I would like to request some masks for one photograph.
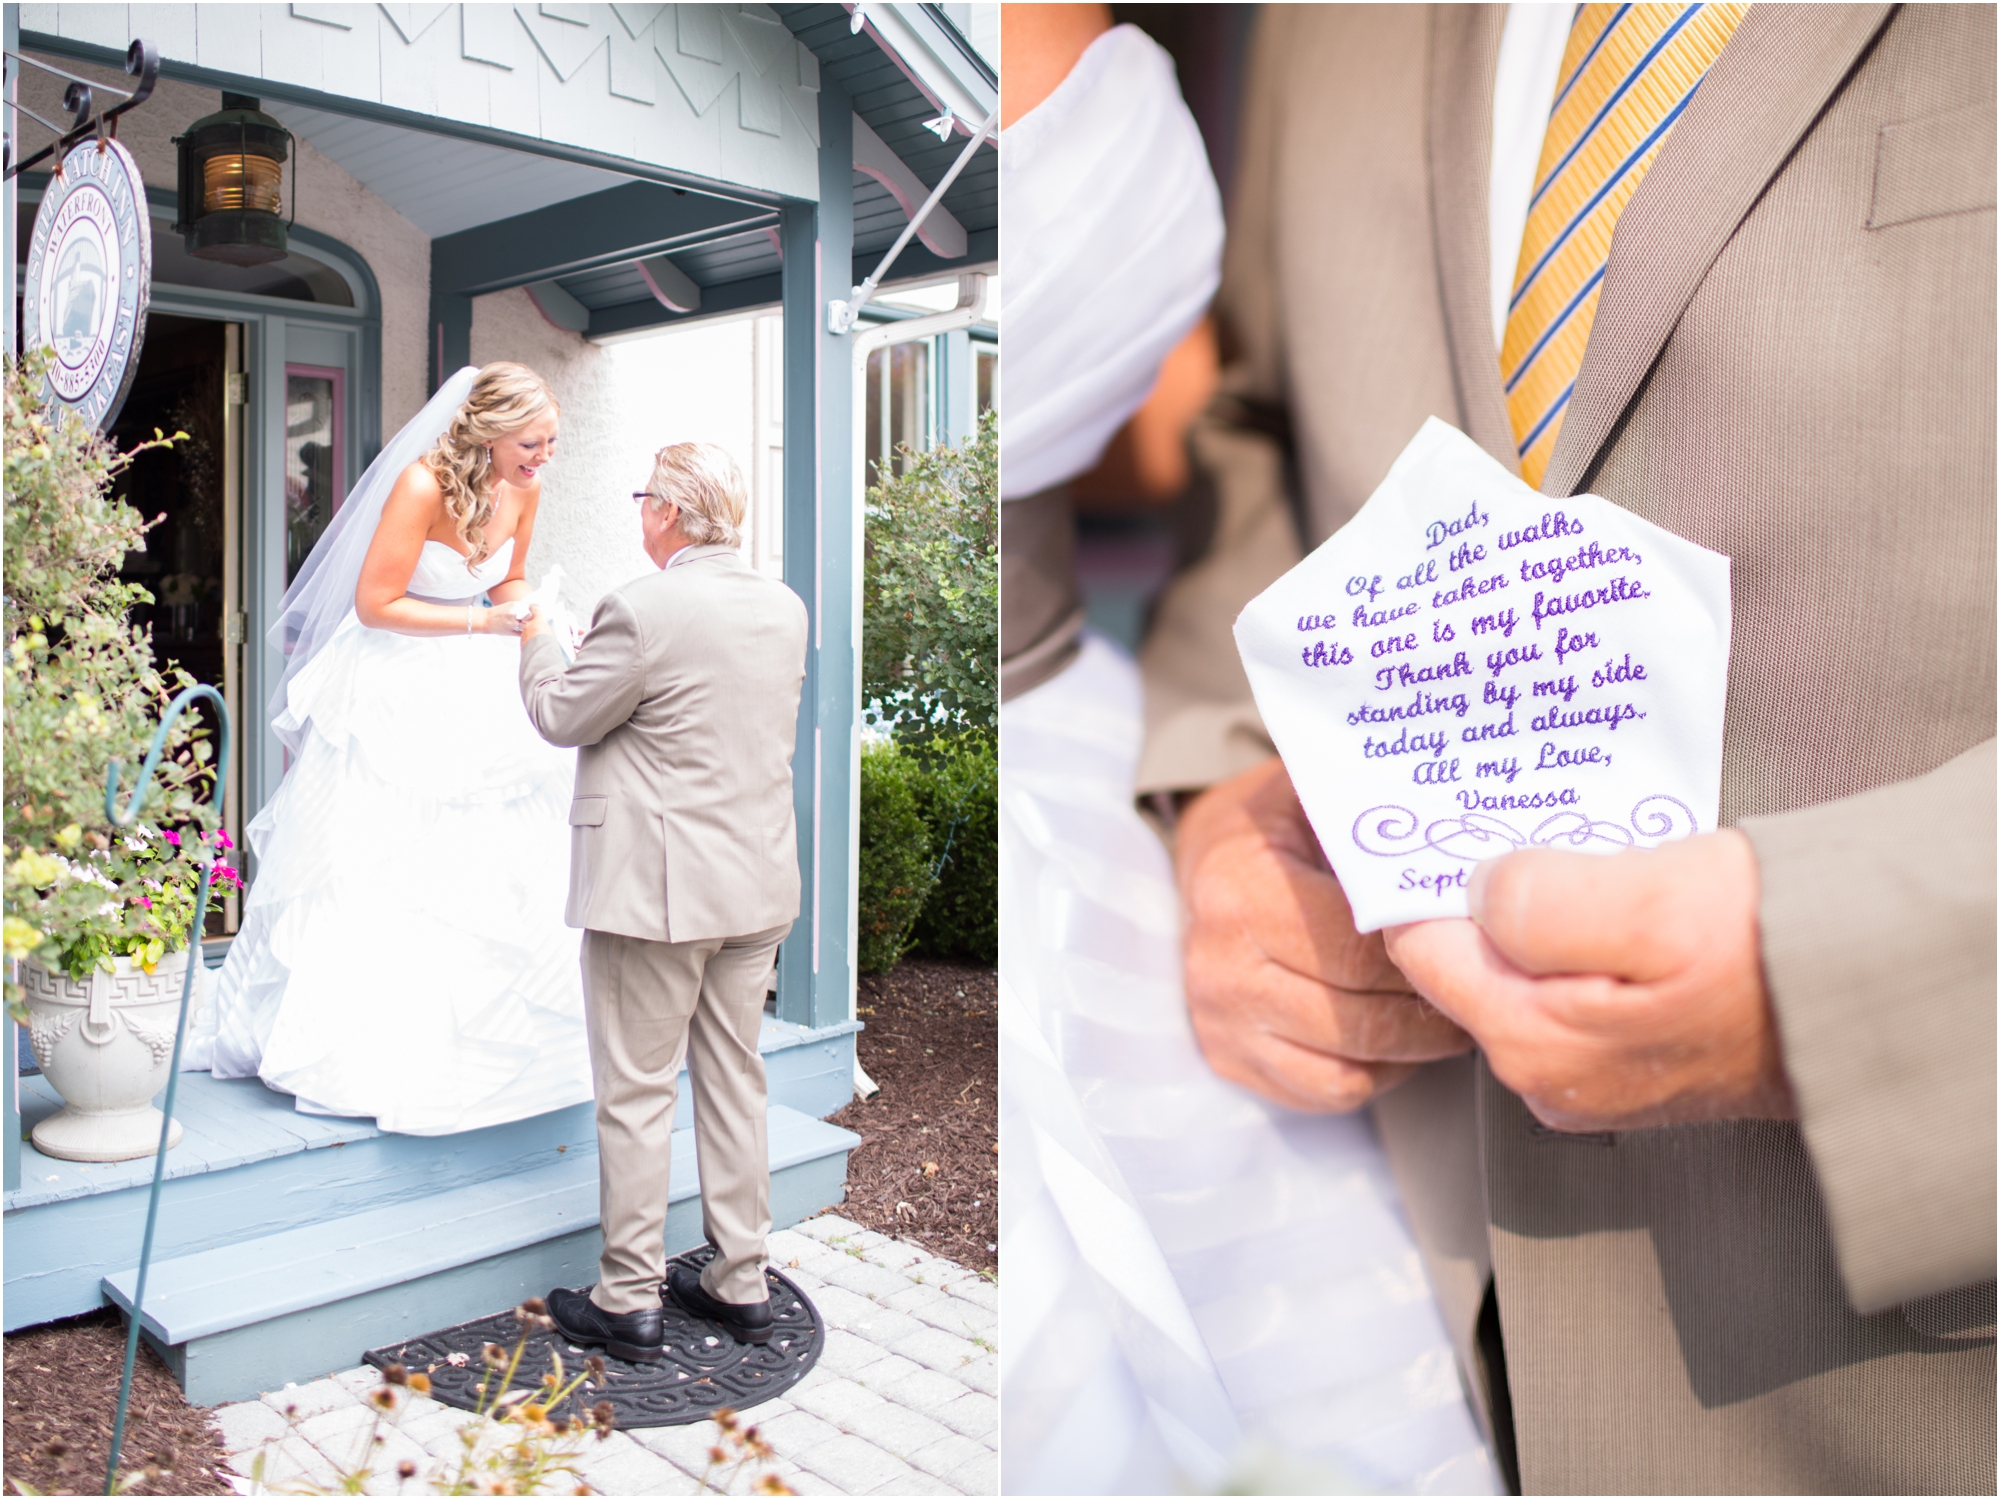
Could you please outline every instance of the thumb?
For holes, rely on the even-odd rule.
[[[1533,974],[1602,974],[1642,982],[1663,977],[1685,965],[1688,925],[1700,896],[1702,853],[1688,840],[1650,850],[1631,850],[1608,856],[1538,848],[1523,850],[1478,865],[1468,883],[1468,903],[1473,917],[1499,951],[1521,970]]]

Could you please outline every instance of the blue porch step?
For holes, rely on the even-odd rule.
[[[202,1072],[181,1078],[176,1111],[185,1131],[182,1143],[169,1153],[155,1252],[156,1263],[381,1209],[423,1203],[448,1190],[510,1178],[588,1155],[587,1171],[594,1172],[595,1133],[590,1104],[448,1137],[383,1135],[369,1121],[298,1113],[291,1098],[252,1080],[219,1081]],[[103,1280],[136,1264],[153,1160],[86,1165],[51,1159],[22,1144],[20,1186],[6,1194],[4,1327],[7,1331],[93,1310],[103,1304]],[[853,1023],[814,1030],[766,1018],[760,1039],[773,1104],[818,1119],[844,1105],[852,1096]],[[61,1104],[41,1077],[19,1079],[23,1135]],[[676,1126],[690,1125],[690,1091],[683,1082]]]
[[[167,1361],[193,1402],[208,1405],[237,1400],[357,1364],[362,1351],[505,1308],[557,1285],[582,1286],[594,1281],[599,1247],[596,1156],[593,1148],[564,1152],[562,1159],[340,1217],[154,1260],[141,1330]],[[779,1104],[769,1114],[773,1222],[784,1226],[842,1199],[847,1152],[860,1142],[855,1135]],[[670,1255],[702,1242],[698,1176],[691,1129],[674,1134],[667,1240]],[[103,1291],[129,1315],[136,1279],[136,1267],[103,1276]]]

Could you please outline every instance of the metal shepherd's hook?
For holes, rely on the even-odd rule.
[[[196,971],[201,962],[200,927],[205,920],[216,846],[205,838],[201,841],[200,877],[188,935],[190,953],[164,1101],[163,1116],[127,1338],[119,1397],[108,1457],[104,1493],[114,1493],[133,1375],[182,1053]],[[215,769],[213,805],[218,814],[223,808],[231,746],[231,720],[225,700],[214,686],[202,684],[187,688],[173,700],[157,729],[124,811],[116,806],[122,762],[114,759],[107,770],[106,813],[114,827],[130,827],[144,801],[175,721],[193,703],[204,698],[211,700],[220,716],[220,746]]]

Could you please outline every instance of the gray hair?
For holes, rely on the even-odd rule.
[[[655,454],[653,472],[647,486],[648,504],[661,508],[670,503],[680,506],[680,528],[693,544],[740,546],[740,528],[746,512],[747,492],[740,470],[727,451],[715,444],[702,442],[683,442],[664,447]]]

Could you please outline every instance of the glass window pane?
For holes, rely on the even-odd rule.
[[[878,470],[884,454],[884,406],[882,390],[887,368],[887,350],[878,349],[869,355],[865,381],[865,414],[864,419],[866,468],[867,482],[871,485],[880,481]]]
[[[929,370],[930,343],[923,341],[892,345],[889,351],[892,357],[890,382],[891,412],[888,435],[892,449],[906,446],[919,451],[928,446]],[[903,465],[899,457],[895,466],[896,472],[902,472]]]
[[[286,574],[288,585],[333,516],[339,500],[337,464],[339,440],[337,400],[338,382],[332,375],[288,373],[286,416]]]
[[[997,394],[996,380],[998,359],[998,351],[987,348],[975,348],[977,412],[982,415],[995,409]]]

